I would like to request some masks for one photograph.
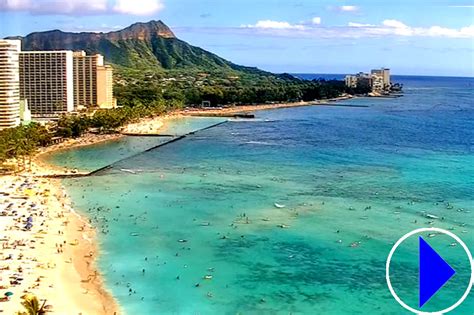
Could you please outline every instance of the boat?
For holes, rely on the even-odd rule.
[[[283,224],[279,224],[278,227],[283,228],[289,228],[289,225]]]
[[[214,277],[211,275],[205,275],[203,278],[206,280],[210,280]]]
[[[274,203],[274,206],[277,208],[285,208],[285,205],[280,204],[278,203]]]
[[[139,235],[138,233],[130,233],[130,236],[134,236],[135,237]]]
[[[439,219],[439,217],[435,215],[429,214],[425,214],[426,219],[427,218],[434,219]]]

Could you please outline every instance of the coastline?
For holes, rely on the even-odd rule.
[[[73,211],[59,181],[51,179],[38,179],[35,172],[42,169],[35,165],[35,171],[14,176],[5,176],[1,178],[3,192],[6,197],[2,206],[7,202],[13,206],[4,210],[6,215],[0,217],[2,244],[2,257],[0,274],[2,289],[13,293],[9,302],[0,302],[0,309],[7,315],[22,311],[21,298],[24,294],[34,294],[41,303],[46,299],[46,305],[50,305],[55,314],[119,314],[118,304],[104,288],[102,279],[95,265],[95,259],[97,248],[94,228]],[[25,220],[31,216],[32,227],[25,230]],[[9,282],[14,277],[16,283]]]
[[[287,108],[298,107],[311,106],[326,105],[334,102],[346,100],[355,98],[356,96],[349,95],[345,95],[329,99],[310,101],[292,102],[280,103],[268,104],[246,105],[237,105],[232,107],[212,108],[190,108],[179,111],[179,114],[186,116],[206,116],[215,117],[238,114],[257,111],[262,110],[266,110]]]
[[[46,301],[46,305],[51,305],[54,314],[110,315],[121,314],[119,305],[105,287],[102,276],[97,268],[95,259],[99,250],[95,229],[88,222],[86,218],[74,211],[60,180],[41,178],[43,174],[69,174],[76,171],[53,166],[44,161],[41,156],[54,152],[116,140],[124,136],[120,134],[99,135],[87,134],[82,137],[65,141],[39,150],[31,162],[31,169],[15,175],[0,176],[2,197],[0,204],[0,212],[5,211],[0,218],[0,239],[2,246],[2,257],[0,257],[0,287],[13,293],[9,301],[0,302],[0,313],[11,314],[22,311],[21,296],[30,293],[36,296],[40,302]],[[21,282],[11,286],[8,281],[13,273],[21,274]],[[25,219],[32,216],[33,226],[30,231],[24,230]],[[17,244],[22,244],[28,239],[26,246],[20,248]],[[12,209],[7,209],[9,203],[13,205]],[[7,263],[15,260],[15,264]]]
[[[0,304],[0,309],[12,314],[22,309],[20,296],[28,292],[37,296],[40,301],[47,300],[46,305],[52,305],[55,314],[121,314],[120,306],[105,287],[103,279],[96,265],[95,258],[100,249],[97,241],[95,228],[87,222],[87,218],[75,212],[59,179],[40,178],[45,174],[75,174],[77,170],[58,167],[50,164],[42,159],[43,155],[59,151],[116,140],[125,137],[122,133],[131,132],[142,134],[156,133],[165,123],[167,119],[183,116],[201,116],[224,115],[262,110],[327,104],[334,101],[347,99],[352,97],[340,97],[334,99],[321,101],[256,105],[246,105],[220,109],[180,110],[163,116],[152,118],[129,125],[122,129],[120,133],[103,135],[88,134],[76,139],[72,139],[41,149],[32,160],[31,169],[18,175],[9,175],[0,177],[3,182],[1,187],[16,187],[19,193],[24,194],[21,185],[27,183],[33,187],[28,190],[37,192],[29,196],[27,201],[39,207],[43,222],[40,227],[35,227],[30,231],[20,231],[19,219],[4,223],[0,222],[0,237],[7,237],[11,244],[27,238],[34,239],[41,233],[41,242],[23,252],[12,251],[14,255],[26,255],[29,260],[26,264],[32,270],[30,274],[24,276],[24,280],[20,285],[7,289],[15,292],[10,301]],[[37,211],[33,214],[26,206],[21,209],[25,219],[31,214],[36,222]],[[6,279],[4,270],[0,270],[0,278]],[[48,229],[41,229],[44,223]],[[36,283],[35,278],[41,282]]]

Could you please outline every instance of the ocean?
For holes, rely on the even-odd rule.
[[[399,98],[359,98],[324,106],[301,107],[256,112],[256,119],[228,121],[215,127],[200,131],[204,127],[221,122],[222,118],[187,118],[170,122],[163,133],[179,135],[197,131],[181,140],[146,151],[170,139],[131,137],[115,142],[60,152],[47,158],[51,163],[91,170],[113,163],[110,168],[90,177],[63,180],[76,210],[90,218],[97,229],[100,246],[98,265],[107,287],[128,314],[409,314],[392,297],[386,285],[385,262],[393,244],[406,233],[420,227],[439,227],[457,233],[474,253],[474,78],[395,76],[391,80],[404,84],[404,96]],[[422,310],[431,311],[448,307],[459,299],[469,281],[469,264],[461,246],[449,246],[453,241],[443,235],[422,235],[458,272]],[[391,264],[393,287],[405,302],[416,307],[418,298],[417,241],[414,237],[398,249]],[[472,293],[452,314],[474,314],[474,297]],[[438,219],[427,218],[426,214],[436,215]]]

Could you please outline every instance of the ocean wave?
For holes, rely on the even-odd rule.
[[[407,91],[411,91],[428,90],[437,90],[437,88],[429,87],[407,87],[405,88],[404,86],[404,90]]]
[[[274,145],[278,145],[277,143],[273,143],[261,141],[247,141],[249,142],[245,142],[245,144],[250,144],[265,145],[271,146]]]

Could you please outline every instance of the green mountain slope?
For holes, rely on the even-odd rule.
[[[38,32],[30,34],[25,37],[15,37],[22,40],[22,50],[59,50],[63,49],[74,50],[83,50],[90,54],[100,53],[104,55],[107,62],[127,68],[142,69],[170,70],[191,69],[210,71],[241,71],[264,75],[269,73],[253,68],[236,65],[216,55],[198,47],[193,46],[177,38],[169,28],[161,21],[151,21],[147,23],[136,23],[120,31],[105,33],[72,33],[56,30],[44,32]]]

